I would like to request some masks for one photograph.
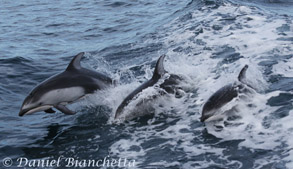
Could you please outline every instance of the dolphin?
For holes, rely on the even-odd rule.
[[[163,62],[166,55],[161,55],[163,56],[160,56],[156,64],[154,72],[152,78],[141,85],[128,95],[122,102],[118,107],[115,114],[115,119],[117,119],[122,115],[124,110],[134,98],[142,92],[143,92],[143,90],[153,86],[157,84],[162,77],[167,74],[170,76],[163,80],[165,81],[158,86],[164,91],[159,93],[162,95],[166,93],[176,93],[177,87],[176,87],[183,78],[177,75],[173,74],[168,74],[168,73],[164,68]],[[153,97],[156,98],[156,96]],[[137,103],[140,104],[142,103]]]
[[[248,65],[245,65],[241,70],[238,76],[238,80],[234,83],[229,84],[221,88],[217,91],[207,100],[202,109],[202,114],[200,120],[202,122],[209,120],[213,116],[214,116],[217,110],[232,100],[237,97],[239,93],[253,93],[254,89],[248,84],[245,82],[246,72],[248,68]]]
[[[49,78],[41,83],[35,87],[25,99],[20,109],[19,116],[22,116],[26,114],[30,114],[41,111],[45,111],[47,113],[55,113],[55,111],[51,108],[55,108],[60,111],[68,115],[72,115],[76,113],[64,106],[67,104],[74,102],[86,95],[94,92],[97,90],[104,89],[112,84],[112,79],[100,73],[81,67],[80,62],[85,53],[81,52],[74,57],[64,72],[58,74]]]

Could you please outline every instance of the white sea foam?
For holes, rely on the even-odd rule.
[[[283,60],[279,61],[279,63],[273,66],[273,71],[276,75],[277,74],[287,77],[293,77],[293,58],[287,60]]]
[[[142,163],[147,160],[145,156],[159,148],[182,153],[190,160],[184,164],[162,160],[158,162],[150,162],[150,166],[179,166],[186,168],[197,166],[204,168],[215,164],[219,165],[219,162],[204,159],[198,160],[192,159],[208,154],[216,157],[226,164],[241,167],[241,162],[230,159],[223,153],[224,149],[205,142],[203,134],[205,130],[222,141],[237,140],[244,140],[237,146],[240,148],[259,149],[277,151],[282,147],[282,154],[288,168],[293,168],[293,143],[291,138],[293,131],[291,123],[292,119],[292,110],[286,117],[268,120],[269,126],[263,124],[274,115],[279,106],[271,106],[267,103],[270,98],[278,96],[281,92],[277,91],[266,93],[269,86],[267,77],[264,76],[264,68],[258,64],[269,60],[275,55],[287,55],[292,49],[290,41],[280,40],[285,36],[278,32],[278,28],[289,23],[285,19],[268,14],[251,7],[224,4],[216,9],[211,10],[208,6],[192,12],[192,18],[183,23],[178,17],[164,27],[164,36],[154,40],[163,42],[167,49],[165,67],[170,73],[185,75],[187,81],[182,84],[189,89],[182,98],[176,98],[171,95],[157,100],[152,104],[155,109],[155,117],[149,120],[147,126],[140,126],[134,129],[130,124],[124,132],[131,135],[131,139],[122,139],[114,142],[109,151],[116,156],[138,159]],[[250,95],[248,100],[235,99],[225,107],[225,111],[237,105],[238,110],[235,114],[240,117],[230,121],[226,119],[208,123],[204,126],[199,122],[201,107],[208,98],[219,89],[225,85],[237,81],[237,77],[241,69],[245,64],[249,65],[247,73],[247,82],[256,89],[257,93]],[[132,82],[128,84],[122,84],[97,93],[94,100],[98,100],[112,109],[112,113],[109,122],[113,122],[114,113],[119,105],[126,96],[141,84],[142,79],[146,80],[151,78],[153,70],[147,64],[144,68],[145,74],[139,77],[132,77]],[[273,66],[273,73],[292,78],[292,59],[286,59]],[[275,156],[255,160],[254,166],[258,168],[267,164],[281,161],[281,156]],[[151,96],[158,91],[153,87],[143,91],[137,98],[143,98]],[[225,56],[217,57],[225,48],[229,49],[240,58],[235,58],[228,56],[229,52],[222,52]],[[151,146],[145,146],[157,139],[162,141]],[[129,105],[128,110],[135,109],[136,101]],[[120,69],[128,72],[128,66]],[[151,43],[150,38],[144,43]],[[188,29],[196,25],[196,29]],[[166,118],[162,123],[161,118]],[[222,28],[214,28],[218,25]],[[230,58],[224,61],[226,57]]]

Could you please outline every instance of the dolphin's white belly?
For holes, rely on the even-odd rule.
[[[60,89],[52,90],[44,94],[41,98],[41,102],[48,104],[53,105],[60,103],[66,103],[75,101],[85,95],[85,92],[83,88],[81,87],[72,87],[68,88],[64,88]]]

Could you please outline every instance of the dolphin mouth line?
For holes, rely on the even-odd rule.
[[[22,116],[32,114],[36,112],[46,110],[53,107],[53,105],[41,105],[43,106],[39,106],[31,109],[26,109],[22,110],[19,112],[19,116]]]

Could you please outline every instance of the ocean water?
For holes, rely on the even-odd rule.
[[[121,166],[122,168],[256,168],[263,169],[267,168],[288,169],[293,168],[293,86],[293,0],[261,0],[255,1],[225,0],[221,1],[207,0],[178,1],[172,0],[145,1],[135,0],[109,1],[55,1],[20,1],[1,0],[0,8],[0,168],[65,168],[69,158],[74,159],[77,163],[69,168],[98,168],[91,166],[84,167],[82,160],[111,160],[126,159],[135,165]],[[117,81],[118,85],[87,97],[69,107],[79,113],[72,116],[67,116],[59,112],[52,114],[41,112],[19,118],[18,113],[23,100],[34,87],[47,78],[64,70],[73,56],[82,51],[86,52],[86,56],[82,61],[83,66],[106,74]],[[114,122],[114,112],[127,94],[151,77],[155,62],[161,54],[166,54],[165,69],[171,73],[183,75],[186,79],[181,85],[186,89],[181,98],[169,95],[160,98],[153,103],[155,115],[124,122]],[[199,120],[203,104],[213,93],[226,84],[236,81],[239,70],[248,63],[247,81],[258,91],[245,100],[234,100],[225,107],[238,106],[237,118],[203,124]],[[57,160],[63,158],[60,166],[33,166],[33,160]],[[149,88],[142,93],[142,97],[151,96],[157,89]],[[20,163],[20,158],[26,158],[31,164]],[[100,168],[120,168],[105,165]]]

